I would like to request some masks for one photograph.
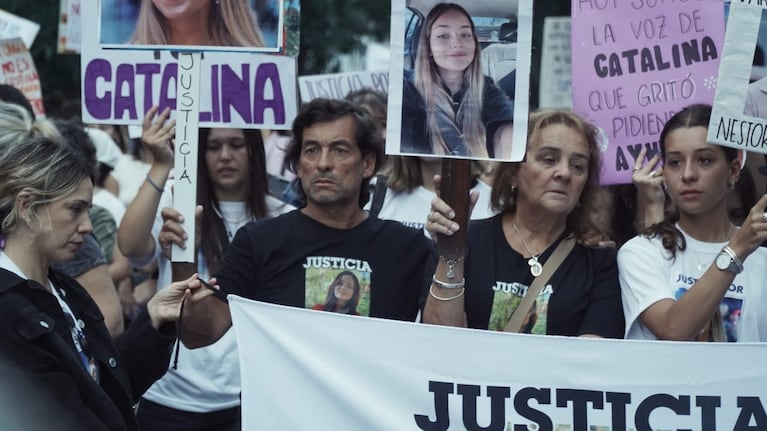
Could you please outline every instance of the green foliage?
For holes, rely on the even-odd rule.
[[[298,75],[338,72],[339,66],[338,55],[350,53],[363,47],[363,36],[368,36],[379,42],[387,42],[389,38],[391,7],[390,1],[386,0],[304,0],[301,4],[301,53],[298,59]]]

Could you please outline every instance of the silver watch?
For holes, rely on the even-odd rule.
[[[715,264],[718,269],[723,271],[727,271],[737,275],[743,270],[743,264],[737,256],[729,246],[725,246],[718,254],[715,260]]]

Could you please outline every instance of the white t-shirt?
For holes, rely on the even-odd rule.
[[[97,188],[94,192],[92,201],[93,205],[99,206],[108,210],[113,217],[118,228],[127,209],[120,199],[108,190],[101,188]]]
[[[138,191],[145,179],[152,165],[136,159],[132,156],[124,153],[119,159],[111,174],[119,185],[119,192],[118,197],[123,203],[127,207],[136,195]]]
[[[683,232],[686,243],[685,251],[677,251],[675,259],[669,259],[670,255],[662,246],[661,239],[638,236],[625,243],[618,252],[618,266],[626,324],[626,338],[654,340],[658,338],[639,320],[639,315],[654,303],[667,298],[676,300],[690,288],[713,263],[716,256],[727,243],[711,243],[698,241]],[[735,277],[720,306],[726,338],[732,342],[767,342],[767,298],[764,287],[767,265],[767,248],[760,247],[744,261],[744,271]]]
[[[149,400],[168,407],[191,412],[209,412],[239,406],[241,392],[239,360],[234,332],[231,327],[218,341],[206,347],[190,350],[181,343],[178,344],[179,352],[178,367],[175,371],[170,367],[164,376],[153,384],[143,396]],[[220,202],[219,207],[227,228],[233,234],[252,219],[247,216],[246,206],[244,202]],[[171,262],[164,255],[157,240],[162,224],[158,224],[156,219],[152,232],[156,242],[156,255],[158,259],[158,287],[165,287],[171,283]],[[295,208],[267,195],[268,215],[273,217]],[[210,276],[206,267],[199,268],[200,277],[207,280]],[[197,261],[203,262],[201,254]]]
[[[431,202],[436,194],[421,185],[411,192],[396,192],[389,188],[386,189],[386,194],[378,218],[398,221],[404,225],[420,229],[425,227],[426,220],[431,208]],[[495,214],[490,207],[490,187],[479,181],[472,191],[479,191],[479,197],[471,215],[472,221],[491,217]],[[369,209],[371,204],[370,200],[364,209]]]

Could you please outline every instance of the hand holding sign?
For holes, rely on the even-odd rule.
[[[142,125],[143,130],[141,140],[146,149],[150,151],[153,157],[155,162],[170,165],[172,165],[174,159],[173,148],[173,138],[175,134],[176,119],[168,121],[170,113],[170,108],[166,108],[153,122],[153,120],[158,110],[158,106],[153,106],[147,113],[144,118]]]

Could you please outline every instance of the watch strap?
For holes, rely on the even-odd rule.
[[[743,269],[743,264],[742,262],[735,253],[729,246],[725,246],[722,250],[722,252],[727,254],[731,259],[731,264],[726,270],[735,274],[739,274]]]

